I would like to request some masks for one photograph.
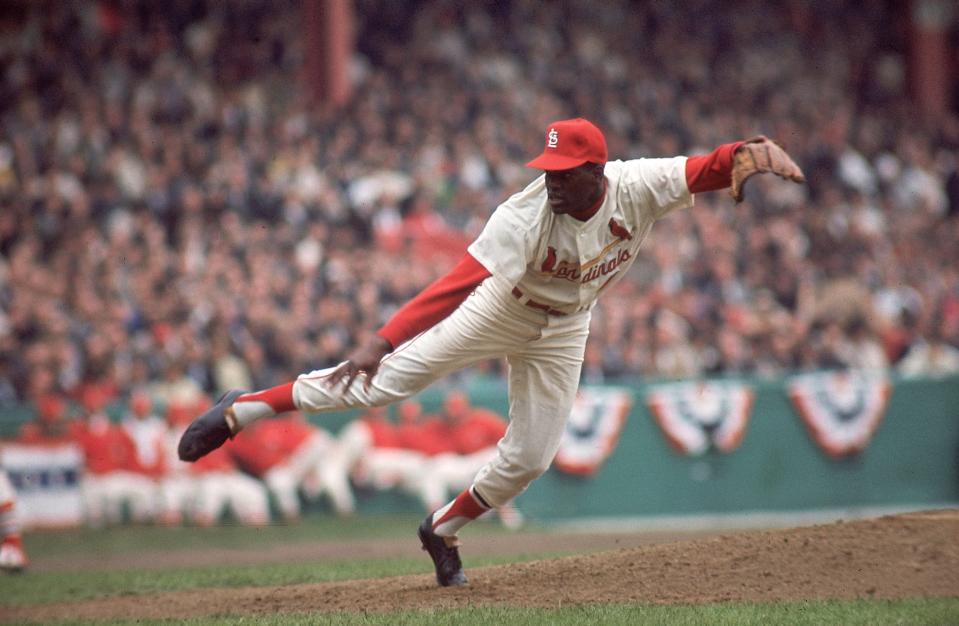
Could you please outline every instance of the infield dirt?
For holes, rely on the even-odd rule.
[[[580,546],[568,535],[562,536],[563,550],[606,547],[611,540],[624,547],[591,554],[493,567],[469,568],[469,550],[508,548],[509,537],[489,537],[463,548],[470,586],[441,590],[429,574],[369,580],[273,587],[203,589],[14,608],[4,612],[3,621],[47,622],[64,619],[104,619],[185,618],[203,615],[261,615],[287,612],[386,611],[423,608],[451,608],[487,605],[551,607],[582,604],[613,603],[684,604],[735,601],[776,601],[824,599],[959,597],[959,510],[924,512],[785,530],[739,533],[689,540],[631,545],[625,537],[603,536],[580,537]],[[556,549],[557,537],[546,533],[540,538],[522,536],[522,549],[528,552]],[[386,544],[370,543],[364,557],[385,556]],[[192,557],[217,562],[216,553]],[[305,553],[316,557],[323,549]]]

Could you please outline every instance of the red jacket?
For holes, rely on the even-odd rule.
[[[431,418],[410,424],[403,424],[398,427],[400,439],[403,447],[430,456],[456,451],[451,439],[451,433],[449,427],[440,420]]]
[[[507,426],[505,420],[495,413],[486,409],[470,409],[469,415],[452,427],[452,439],[454,447],[459,454],[467,455],[489,447],[495,445],[505,434]]]
[[[226,447],[221,447],[202,457],[189,465],[189,469],[190,473],[200,475],[209,473],[224,472],[233,472],[237,470],[237,466]]]
[[[109,418],[101,414],[96,414],[89,417],[86,422],[77,422],[73,429],[74,440],[84,452],[86,471],[96,475],[102,475],[117,471],[143,472],[136,459],[136,451],[134,443],[124,430],[117,425],[110,422]]]
[[[227,447],[233,459],[253,475],[261,477],[272,468],[286,461],[314,432],[314,428],[299,416],[288,415],[256,421],[239,433]]]
[[[392,423],[384,419],[363,419],[362,423],[368,428],[372,441],[373,448],[384,448],[391,449],[402,448],[402,442],[397,427]]]

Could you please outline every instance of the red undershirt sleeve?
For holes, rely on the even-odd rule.
[[[490,272],[470,254],[466,253],[455,267],[448,273],[435,281],[397,311],[391,318],[377,333],[389,342],[394,349],[402,343],[439,322],[453,312],[482,281],[491,276]]]
[[[726,188],[730,186],[733,161],[733,155],[743,141],[721,145],[707,155],[688,157],[685,169],[686,179],[688,188],[691,193],[707,192]]]

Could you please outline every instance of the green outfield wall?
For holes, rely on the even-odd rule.
[[[697,456],[686,456],[672,448],[645,403],[648,387],[641,385],[623,387],[633,400],[615,450],[593,477],[569,475],[553,468],[517,500],[522,510],[534,520],[560,520],[587,517],[679,516],[758,512],[793,512],[802,510],[917,507],[959,503],[959,377],[912,380],[893,379],[887,408],[868,446],[860,453],[843,458],[832,458],[814,441],[789,396],[785,380],[745,380],[755,395],[747,428],[738,447],[727,454],[714,449]],[[499,381],[478,381],[467,386],[474,403],[507,414],[506,385]],[[360,512],[419,510],[415,501],[399,494],[358,494]],[[31,412],[25,406],[0,413],[0,436],[11,436]],[[313,422],[335,432],[357,413],[310,416]],[[427,411],[437,410],[446,388],[438,384],[418,396]]]
[[[959,503],[959,376],[932,380],[892,380],[892,393],[882,419],[867,447],[861,453],[840,459],[832,458],[814,441],[788,395],[785,380],[746,381],[756,394],[750,419],[740,446],[728,454],[711,450],[699,456],[685,456],[672,448],[646,406],[644,385],[629,388],[633,401],[616,449],[596,475],[584,478],[552,469],[533,484],[519,500],[522,510],[538,520],[592,517],[697,515],[764,511],[777,512],[818,509],[890,508]],[[505,389],[500,383],[475,384],[471,391],[475,402],[506,413]]]
[[[530,515],[549,517],[677,515],[750,511],[783,511],[861,507],[890,507],[959,502],[959,379],[896,382],[884,417],[867,448],[856,456],[833,460],[813,441],[780,382],[753,382],[756,394],[751,417],[740,447],[728,454],[711,451],[699,457],[688,457],[673,451],[642,401],[642,388],[638,390],[616,451],[594,478],[579,478],[552,471],[530,489],[521,502]]]

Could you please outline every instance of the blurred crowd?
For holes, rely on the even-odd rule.
[[[891,368],[909,375],[959,371],[959,116],[922,117],[908,98],[905,30],[891,2],[790,3],[788,9],[757,1],[673,3],[565,3],[545,6],[533,0],[491,3],[356,1],[357,55],[350,69],[356,91],[344,107],[315,103],[302,83],[301,8],[292,0],[268,3],[174,0],[167,2],[19,3],[0,12],[0,406],[54,395],[124,401],[143,388],[152,400],[184,407],[229,388],[261,389],[340,361],[352,345],[380,326],[396,308],[453,265],[498,203],[537,175],[522,164],[539,150],[544,124],[570,115],[590,118],[608,133],[611,159],[705,153],[719,144],[763,133],[782,141],[808,174],[806,187],[751,180],[745,202],[737,205],[722,193],[701,195],[695,209],[659,222],[634,270],[595,309],[583,376],[589,382],[747,373],[771,377],[795,370],[838,367]],[[473,371],[497,375],[504,365],[491,361]]]
[[[22,426],[15,443],[43,447],[73,444],[84,460],[79,482],[83,521],[90,526],[101,527],[127,522],[209,526],[231,516],[236,523],[262,526],[276,517],[290,523],[300,518],[303,504],[320,502],[339,516],[351,516],[356,510],[356,491],[398,490],[416,499],[428,513],[440,507],[453,495],[468,487],[476,473],[495,455],[496,445],[507,429],[504,417],[471,405],[465,392],[449,391],[438,414],[426,415],[417,399],[404,400],[391,418],[386,408],[374,408],[344,426],[336,437],[297,414],[289,414],[256,422],[233,439],[195,463],[181,462],[176,453],[178,440],[194,416],[211,405],[205,397],[195,403],[169,405],[161,412],[145,389],[133,392],[120,420],[111,420],[106,411],[106,396],[88,388],[76,410],[60,396],[45,396],[40,400],[38,418]],[[503,523],[513,529],[524,521],[515,507],[509,505],[496,510]]]

